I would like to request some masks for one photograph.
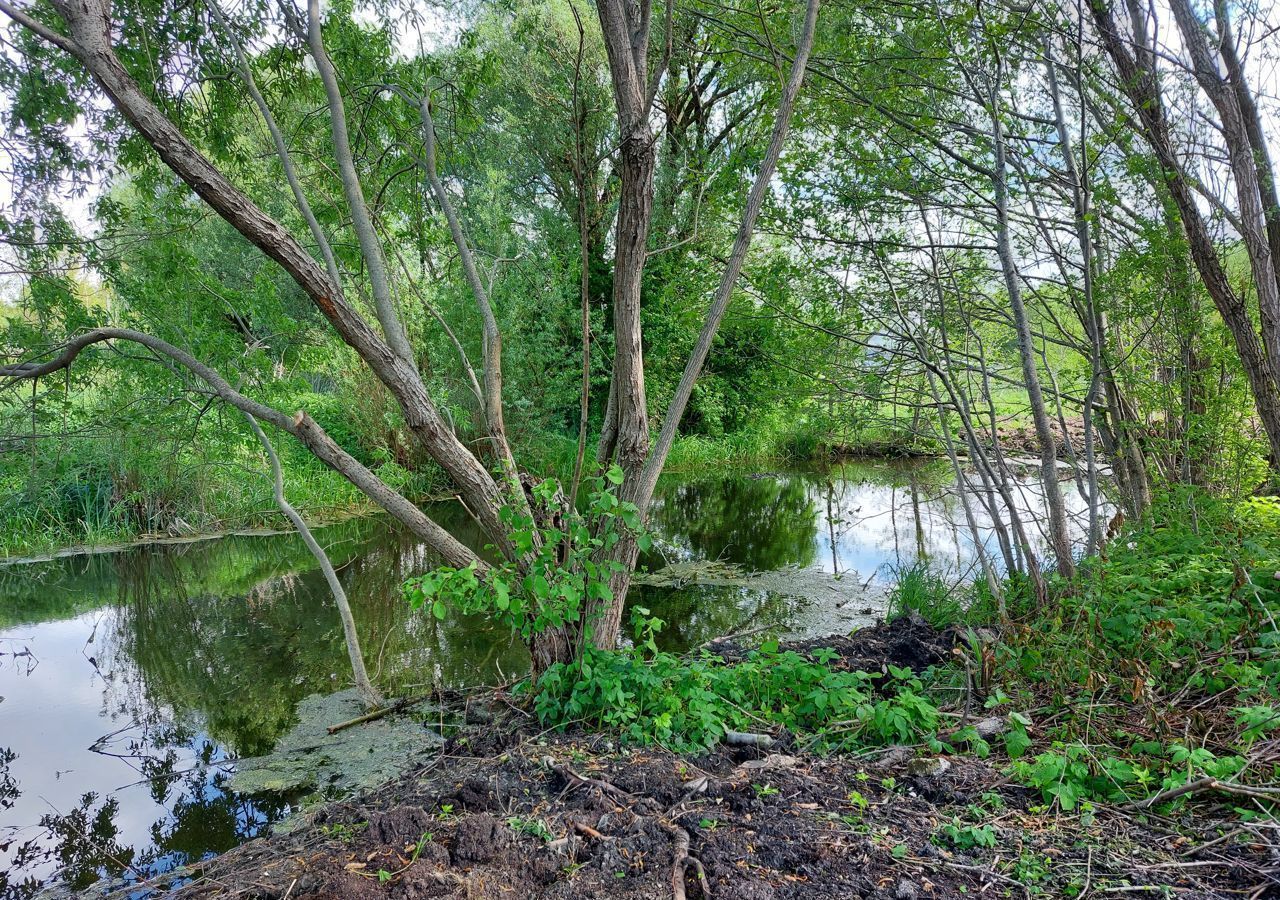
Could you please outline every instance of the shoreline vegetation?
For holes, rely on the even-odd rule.
[[[226,509],[208,508],[199,530],[178,516],[168,530],[146,531],[135,526],[126,509],[126,505],[161,506],[134,491],[128,500],[115,499],[115,491],[104,507],[95,508],[94,519],[63,520],[33,527],[30,513],[19,511],[17,492],[0,511],[0,566],[18,565],[89,553],[110,553],[148,545],[177,545],[232,536],[260,536],[295,533],[291,525],[268,499],[260,508],[245,509],[240,497]],[[795,435],[763,441],[753,437],[729,435],[715,440],[692,435],[675,442],[665,473],[678,475],[753,465],[833,465],[865,459],[946,461],[946,450],[938,446],[885,439],[870,439],[860,442],[808,443]],[[297,502],[309,526],[321,527],[361,516],[381,514],[376,504],[357,495],[333,498],[317,491],[312,498]],[[1006,462],[1027,469],[1039,466],[1034,435],[1014,425],[1006,436],[1014,439],[1006,449]],[[429,476],[423,492],[410,494],[418,505],[449,500],[450,494],[428,486],[438,479]],[[305,472],[301,478],[290,480],[286,474],[286,486],[309,482]],[[554,469],[564,475],[565,460],[554,459]],[[1058,445],[1059,457],[1067,457],[1065,444]],[[956,456],[968,460],[968,452],[960,448]],[[83,486],[71,485],[65,491],[83,490]]]
[[[660,624],[639,618],[633,649],[585,656],[580,671],[553,669],[535,683],[433,696],[431,710],[401,716],[446,739],[439,756],[376,790],[334,799],[314,794],[288,830],[168,874],[149,885],[180,897],[488,896],[499,884],[529,897],[959,897],[965,895],[1076,897],[1136,892],[1199,898],[1268,897],[1277,874],[1271,843],[1280,767],[1280,629],[1280,498],[1228,502],[1185,491],[1154,508],[1144,524],[1126,528],[1069,580],[1053,581],[1049,599],[1036,601],[1016,579],[1006,582],[1011,617],[1001,622],[983,586],[949,587],[923,567],[900,573],[887,622],[842,635],[785,644],[718,641],[690,654],[661,653],[644,636]]]
[[[64,712],[86,731],[132,716],[116,736],[169,769],[133,785],[167,820],[123,848],[114,818],[134,818],[101,773],[128,757],[54,727],[0,733],[0,810],[29,820],[0,826],[0,900],[30,900],[53,867],[71,889],[203,857],[269,825],[212,775],[218,753],[257,757],[309,694],[319,709],[349,677],[347,746],[394,724],[404,757],[443,742],[441,755],[372,794],[275,797],[301,809],[293,835],[263,839],[205,865],[182,893],[281,900],[543,897],[931,900],[946,896],[1280,898],[1280,201],[1271,56],[1280,5],[1166,0],[713,3],[705,0],[485,0],[458,4],[137,0],[4,0],[0,60],[0,558],[32,557],[293,525],[302,540],[234,540],[215,549],[0,571],[23,621],[61,608],[66,671],[38,668],[24,638],[4,637],[0,715]],[[807,604],[821,607],[844,572],[889,572],[886,622],[864,608],[805,620],[816,629],[866,628],[788,644],[754,626],[791,627]],[[861,457],[914,459],[817,478],[764,471]],[[446,666],[486,680],[528,675],[487,694],[439,696]],[[358,521],[326,550],[308,528],[380,510],[395,527]],[[660,493],[663,472],[702,475],[730,465],[754,471],[738,484],[684,481]],[[437,688],[432,701],[380,715],[399,680]],[[40,769],[53,747],[92,754],[95,764],[51,766],[63,813]],[[209,797],[226,815],[201,835],[183,831],[206,811]],[[293,733],[308,749],[330,726]],[[706,638],[741,626],[738,643]]]

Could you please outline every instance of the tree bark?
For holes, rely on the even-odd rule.
[[[1049,537],[1059,575],[1065,578],[1073,577],[1075,569],[1062,494],[1058,480],[1057,445],[1044,399],[1037,367],[1035,347],[1027,313],[1023,300],[1019,275],[1013,253],[1009,230],[1006,149],[996,84],[997,79],[992,79],[988,96],[995,161],[992,181],[995,195],[997,251],[1016,332],[1024,382],[1041,453],[1041,475],[1047,508]]]
[[[664,417],[662,430],[653,448],[649,451],[647,419],[643,424],[643,455],[635,456],[639,446],[639,421],[628,425],[626,396],[635,389],[636,377],[618,378],[626,371],[615,368],[619,421],[618,457],[625,474],[621,496],[637,505],[642,517],[646,516],[657,481],[674,441],[682,417],[729,304],[748,251],[763,200],[781,156],[815,36],[820,0],[808,0],[800,38],[779,106],[767,151],[753,182],[729,259],[696,343]],[[617,544],[613,558],[622,565],[618,574],[611,579],[612,600],[591,612],[592,639],[597,647],[610,648],[617,644],[626,597],[639,550],[633,535],[628,534]],[[640,270],[636,272],[636,350],[639,351],[639,279],[643,276],[643,245],[639,260],[628,260]],[[639,402],[643,403],[643,369],[639,369]],[[621,299],[616,289],[621,280],[615,273],[615,304]],[[652,171],[650,167],[648,199],[652,199]],[[624,338],[615,331],[615,335],[620,349]],[[619,240],[619,268],[622,264],[622,244]]]
[[[293,525],[320,567],[332,594],[342,622],[345,643],[352,668],[356,688],[367,709],[375,709],[383,704],[384,698],[371,682],[365,665],[353,614],[345,591],[330,560],[297,510],[288,501],[284,493],[282,469],[276,452],[256,419],[246,411],[244,416],[267,455],[271,467],[274,499],[280,509]]]
[[[1233,85],[1220,73],[1202,26],[1186,0],[1169,0],[1171,8],[1198,83],[1218,111],[1236,191],[1239,230],[1249,259],[1260,314],[1262,339],[1273,380],[1280,386],[1280,278],[1269,241],[1262,180],[1269,177],[1270,163],[1261,134],[1254,141],[1241,100],[1242,95],[1257,116],[1242,70]]]
[[[1197,206],[1186,171],[1174,149],[1168,119],[1154,66],[1154,54],[1136,6],[1131,17],[1135,33],[1131,40],[1121,35],[1107,0],[1090,0],[1090,10],[1104,45],[1118,72],[1122,89],[1136,111],[1145,138],[1160,165],[1162,178],[1179,213],[1194,264],[1209,295],[1232,336],[1253,396],[1258,417],[1267,435],[1273,461],[1280,461],[1280,388],[1251,321],[1246,305],[1231,286],[1206,224]],[[1129,52],[1131,43],[1136,53]]]

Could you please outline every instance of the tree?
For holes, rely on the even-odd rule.
[[[208,19],[198,9],[131,7],[119,18],[108,0],[50,0],[48,5],[29,9],[1,0],[0,9],[26,33],[74,59],[141,141],[216,214],[280,267],[395,400],[406,427],[447,477],[499,557],[519,569],[534,548],[516,545],[510,524],[512,514],[531,520],[555,515],[522,486],[503,415],[502,334],[474,260],[472,246],[436,168],[432,91],[383,81],[377,90],[412,99],[421,125],[420,165],[435,203],[444,211],[482,325],[481,408],[497,473],[457,437],[428,388],[397,301],[390,260],[398,251],[382,238],[379,216],[358,163],[347,92],[330,52],[318,0],[309,0],[304,12],[285,4],[277,21],[291,53],[304,46],[320,82],[344,218],[354,239],[358,278],[344,271],[351,251],[321,219],[286,135],[256,81],[242,38],[256,33],[213,9]],[[649,447],[640,310],[653,200],[655,143],[648,120],[674,39],[671,3],[664,16],[662,62],[650,71],[651,4],[603,0],[596,4],[613,86],[619,136],[619,205],[614,233],[613,311],[615,348],[610,426],[602,462],[615,456],[624,474],[621,495],[643,515],[698,376],[730,300],[786,137],[815,33],[818,1],[809,0],[770,142],[754,181],[728,263],[654,448]],[[172,84],[152,68],[143,48],[148,28],[155,27],[178,46],[209,39],[228,47],[245,89],[265,122],[294,207],[319,261],[300,236],[241,189],[192,137],[192,125],[169,103]],[[54,359],[7,365],[0,374],[34,380],[65,368],[86,348],[104,342],[135,342],[195,375],[222,401],[293,436],[442,555],[449,564],[485,577],[491,566],[339,445],[304,409],[290,416],[244,394],[187,351],[134,329],[98,328],[71,337]],[[633,532],[612,551],[618,569],[600,604],[563,628],[551,628],[536,637],[533,648],[536,669],[570,658],[587,628],[599,646],[614,645],[637,545]],[[28,39],[23,49],[35,59],[41,50]],[[367,295],[372,321],[359,308]]]
[[[1256,108],[1247,113],[1241,106],[1241,98],[1252,108],[1248,86],[1239,72],[1233,88],[1218,71],[1200,24],[1184,0],[1171,4],[1197,80],[1219,112],[1240,214],[1236,218],[1250,264],[1261,320],[1260,334],[1253,324],[1245,298],[1233,287],[1194,194],[1193,179],[1178,153],[1157,66],[1157,50],[1147,28],[1147,12],[1134,0],[1127,3],[1130,34],[1122,34],[1110,5],[1104,0],[1090,0],[1090,10],[1100,38],[1118,73],[1121,88],[1136,112],[1140,129],[1159,163],[1163,181],[1177,209],[1195,265],[1210,296],[1231,333],[1252,391],[1257,412],[1270,442],[1272,459],[1280,459],[1280,294],[1267,229],[1275,220],[1275,188],[1265,144],[1250,140],[1250,131],[1257,129]],[[1230,32],[1223,32],[1218,47],[1225,46]],[[1225,54],[1234,59],[1234,49]]]

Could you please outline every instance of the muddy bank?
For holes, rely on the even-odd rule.
[[[1065,816],[982,760],[962,755],[938,756],[906,747],[886,747],[852,757],[820,757],[805,752],[785,733],[769,748],[719,746],[699,756],[679,756],[661,748],[619,748],[608,735],[547,733],[509,694],[489,693],[464,699],[454,709],[459,722],[439,756],[405,776],[353,799],[313,808],[298,818],[294,830],[252,842],[215,859],[127,892],[130,897],[334,898],[338,900],[437,898],[745,898],[880,898],[898,900],[971,896],[1018,897],[1150,892],[1188,897],[1264,896],[1271,850],[1196,811],[1177,821],[1101,808],[1087,817]],[[941,661],[956,643],[954,633],[934,631],[920,621],[905,619],[850,635],[791,645],[801,653],[828,646],[838,653],[834,666],[880,670],[891,664],[920,669]],[[725,641],[716,650],[731,658],[743,649]]]
[[[872,627],[858,629],[847,635],[837,635],[786,642],[783,647],[810,657],[818,650],[834,650],[835,657],[824,655],[832,669],[886,673],[890,666],[921,672],[928,667],[945,663],[961,639],[960,630],[953,628],[935,629],[917,615],[911,614]],[[710,642],[707,649],[730,662],[743,658],[753,648],[731,636]]]
[[[858,443],[853,445],[833,444],[828,448],[828,454],[834,458],[934,459],[947,457],[943,445],[933,440],[920,447],[891,441]],[[1004,421],[997,424],[996,437],[1003,452],[1011,455],[1011,462],[1038,466],[1041,443],[1033,425]],[[1057,447],[1057,458],[1067,461],[1073,455],[1084,456],[1085,432],[1083,419],[1077,416],[1067,418],[1065,431],[1060,420],[1052,420],[1050,425]],[[960,447],[957,454],[966,457],[968,452]]]
[[[690,759],[657,748],[621,753],[603,737],[518,734],[507,719],[500,729],[485,728],[480,748],[464,737],[430,767],[360,800],[323,807],[294,833],[250,843],[191,872],[176,897],[329,898],[614,898],[711,897],[780,900],[784,898],[952,898],[968,896],[1071,896],[1091,887],[1176,892],[1179,897],[1219,898],[1257,886],[1251,873],[1268,865],[1264,848],[1226,841],[1190,867],[1183,856],[1195,844],[1177,833],[1179,824],[1155,820],[1146,824],[1105,809],[1087,824],[1042,808],[1038,797],[1011,785],[985,762],[961,756],[921,766],[909,749],[893,748],[859,759],[722,750]],[[961,847],[945,829],[990,828],[991,847]],[[1203,819],[1191,831],[1206,840],[1217,835]],[[491,738],[506,733],[511,744],[499,752]]]

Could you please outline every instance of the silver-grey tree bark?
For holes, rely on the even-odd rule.
[[[376,709],[384,703],[384,698],[370,680],[364,661],[354,617],[344,588],[329,558],[296,508],[289,503],[284,492],[283,472],[277,455],[270,441],[254,416],[244,412],[245,417],[267,456],[270,464],[274,499],[280,510],[293,525],[320,568],[332,595],[342,623],[345,643],[352,669],[356,689],[367,708]]]

